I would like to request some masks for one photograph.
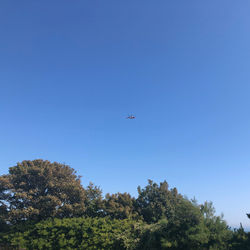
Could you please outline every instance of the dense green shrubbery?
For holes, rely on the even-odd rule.
[[[224,223],[218,221],[212,226],[207,226],[197,211],[198,220],[194,224],[191,217],[188,222],[184,218],[177,220],[174,225],[166,219],[160,219],[157,223],[147,224],[145,222],[129,219],[117,220],[109,217],[101,218],[78,218],[50,219],[34,224],[21,224],[13,226],[10,231],[6,232],[1,235],[0,245],[6,245],[18,248],[29,249],[101,249],[113,249],[156,250],[161,249],[196,250],[213,250],[217,249],[222,250],[239,250],[250,249],[249,235],[246,234],[242,228],[234,232],[230,231]],[[187,215],[192,217],[192,213],[190,209]]]
[[[10,244],[13,246],[19,246],[28,249],[135,249],[140,239],[140,235],[142,231],[142,222],[136,222],[128,219],[122,220],[112,220],[108,218],[67,218],[63,219],[51,219],[34,224],[35,225],[24,226],[20,233],[20,228],[15,227],[8,233],[2,236],[2,243]]]
[[[126,193],[108,194],[103,198],[101,189],[91,184],[86,188],[81,187],[79,178],[73,169],[67,165],[40,160],[25,161],[10,169],[9,175],[0,176],[0,245],[16,247],[22,247],[26,249],[129,249],[153,250],[164,249],[189,250],[239,250],[250,249],[250,235],[244,232],[243,228],[232,232],[220,215],[216,216],[212,203],[208,202],[200,205],[195,201],[190,201],[177,192],[176,188],[170,190],[166,181],[157,184],[150,180],[145,188],[138,187],[138,195],[137,199]]]

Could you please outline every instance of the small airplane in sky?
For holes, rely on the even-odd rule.
[[[136,117],[132,115],[130,115],[125,119],[135,119]]]

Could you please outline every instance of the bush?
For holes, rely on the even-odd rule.
[[[127,219],[123,220],[112,220],[108,218],[67,218],[65,219],[52,219],[41,222],[27,228],[23,231],[17,230],[17,228],[13,228],[13,231],[2,236],[2,243],[9,244],[14,247],[22,247],[28,249],[74,249],[135,249],[139,241],[143,223]]]

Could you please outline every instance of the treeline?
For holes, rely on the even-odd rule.
[[[221,216],[216,216],[214,207],[210,201],[200,205],[194,200],[189,200],[178,193],[176,188],[170,189],[166,181],[158,184],[150,180],[144,188],[138,187],[138,195],[136,199],[128,193],[107,194],[104,198],[100,188],[91,183],[85,188],[81,185],[80,177],[76,175],[76,171],[67,165],[43,160],[35,160],[33,161],[24,161],[9,169],[9,173],[0,177],[0,249],[31,249],[130,249],[145,249],[152,250],[167,249],[192,250],[206,249],[210,250],[221,249],[237,249],[241,250],[250,249],[250,235],[241,227],[237,230],[231,230]]]

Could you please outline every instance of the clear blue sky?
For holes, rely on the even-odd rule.
[[[212,200],[218,213],[224,212],[226,221],[233,226],[238,226],[241,221],[247,228],[250,224],[245,214],[250,211],[250,27],[250,0],[212,0],[208,1],[192,0],[125,1],[109,0],[45,0],[41,1],[27,0],[8,0],[0,2],[0,158],[1,174],[7,173],[9,168],[19,161],[39,158],[67,163],[80,174],[84,185],[91,181],[100,186],[104,192],[129,192],[135,196],[137,185],[145,186],[149,178],[159,182],[164,180],[190,198],[195,196],[199,201]],[[129,112],[137,116],[135,120],[124,119]]]

